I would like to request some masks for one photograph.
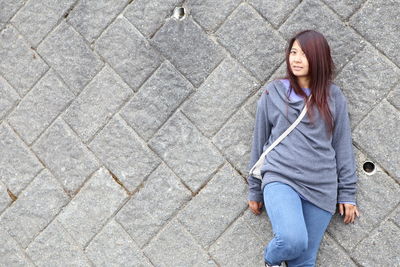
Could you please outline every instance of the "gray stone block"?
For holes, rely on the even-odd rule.
[[[245,222],[243,218],[238,218],[210,248],[210,253],[215,259],[220,266],[262,266],[264,263],[263,255],[264,245],[261,241]]]
[[[84,146],[76,135],[61,119],[57,119],[53,125],[45,132],[32,148],[38,156],[55,175],[69,194],[71,195],[75,195],[77,190],[81,187],[86,178],[98,168],[99,164],[94,155]]]
[[[3,229],[0,226],[0,238],[3,242],[0,242],[0,266],[11,266],[15,267],[24,266],[35,266],[29,259],[24,252],[19,246],[17,242]]]
[[[126,187],[130,192],[136,189],[149,174],[160,163],[160,159],[147,147],[119,115],[115,115],[114,117],[90,143],[90,147],[105,165]]]
[[[0,77],[0,122],[4,118],[9,111],[13,108],[20,99],[18,95],[15,91],[9,84],[1,75]]]
[[[164,159],[167,164],[184,182],[193,191],[198,191],[201,187],[209,178],[223,163],[223,159],[215,147],[179,112],[174,114],[154,136],[148,143],[160,157]]]
[[[26,1],[27,0],[15,0],[11,1],[7,0],[0,0],[0,22],[8,22],[8,21]]]
[[[75,31],[66,23],[62,21],[46,38],[38,47],[37,50],[44,58],[58,73],[74,93],[78,94],[89,81],[97,74],[104,64],[100,59],[98,55],[94,53],[85,41],[82,36]]]
[[[273,237],[273,233],[271,224],[264,206],[263,205],[262,211],[263,212],[259,215],[254,214],[249,208],[245,211],[242,217],[243,219],[249,227],[263,243],[265,248],[272,239]]]
[[[132,91],[125,83],[107,64],[83,90],[67,110],[63,116],[65,120],[77,133],[84,142],[89,141],[111,118],[114,115],[133,93]]]
[[[18,197],[18,199],[4,212],[0,218],[0,223],[7,232],[20,243],[23,248],[26,248],[36,235],[46,227],[54,217],[58,214],[62,207],[68,203],[69,198],[55,178],[51,174],[48,170],[44,170],[36,177]]]
[[[79,192],[71,201],[58,217],[59,221],[71,235],[82,247],[86,246],[93,236],[97,234],[105,224],[110,217],[117,211],[128,196],[126,191],[116,182],[105,168],[101,168],[97,171],[96,171],[86,184],[82,188]]]
[[[83,251],[58,221],[56,218],[46,229],[39,234],[36,238],[28,247],[26,251],[29,256],[34,262],[36,266],[93,266],[93,265],[86,256]]]
[[[185,207],[178,215],[179,220],[198,241],[205,248],[209,247],[239,215],[246,208],[247,204],[246,195],[247,197],[247,187],[243,180],[229,164],[225,164],[215,175],[202,191],[190,202]]]
[[[400,71],[395,65],[380,54],[372,47],[367,44],[342,70],[336,80],[341,87],[348,100],[351,124],[353,129],[387,94],[399,81]],[[385,77],[384,81],[381,77]]]
[[[43,167],[35,156],[17,136],[7,124],[3,123],[0,126],[0,178],[2,181],[13,194],[18,195],[22,189],[26,187],[29,183],[39,172]]]
[[[346,249],[350,251],[374,229],[399,203],[400,186],[381,169],[379,165],[376,164],[376,172],[372,175],[365,174],[362,170],[362,166],[364,162],[370,159],[360,152],[361,151],[356,150],[357,172],[359,179],[357,183],[357,206],[361,216],[356,219],[354,224],[345,224],[342,218],[337,212],[333,217],[327,231],[333,237]]]
[[[376,106],[363,120],[353,132],[353,139],[359,146],[376,160],[383,167],[388,171],[391,176],[400,181],[400,156],[400,140],[394,133],[400,132],[400,112],[384,99],[383,101]]]
[[[189,118],[206,136],[210,137],[214,135],[234,112],[239,108],[242,103],[255,89],[257,85],[257,81],[242,67],[238,63],[228,57],[219,65],[207,79],[182,107],[182,110]]]
[[[287,40],[299,31],[306,29],[313,29],[322,33],[326,38],[331,48],[331,54],[338,70],[339,70],[364,46],[364,42],[358,34],[346,25],[338,18],[336,14],[319,1],[315,0],[305,0],[296,8],[296,12],[292,13],[286,21],[282,25],[279,30]],[[322,18],[330,18],[328,19],[320,19]]]
[[[298,5],[302,1],[296,0],[277,1],[271,0],[251,0],[247,1],[266,18],[274,27],[278,28],[279,26],[289,15]]]
[[[124,15],[144,36],[149,37],[155,33],[161,26],[164,22],[167,17],[172,15],[174,7],[178,6],[184,1],[180,0],[165,0],[161,1],[155,0],[134,0],[128,7],[124,13]]]
[[[149,177],[143,188],[131,198],[129,202],[117,213],[116,220],[119,222],[142,248],[178,210],[191,198],[190,191],[184,187],[174,173],[163,164],[161,164]]]
[[[391,215],[390,217],[393,221],[395,223],[400,227],[400,207],[399,205]]]
[[[144,257],[143,253],[119,224],[112,219],[89,244],[85,251],[89,259],[97,266],[142,266],[152,266],[148,259]]]
[[[158,53],[153,49],[147,41],[133,25],[128,20],[123,17],[120,17],[115,20],[100,37],[96,42],[95,49],[98,53],[100,53],[124,80],[136,91],[137,91],[144,81],[158,68],[162,61],[162,59]]]
[[[186,17],[185,19],[179,20],[171,18],[166,21],[162,28],[160,28],[151,40],[153,45],[159,49],[167,59],[169,59],[174,66],[197,87],[200,85],[221,61],[224,56],[221,48],[216,43],[209,39],[203,30],[199,26],[194,23],[190,17]]]
[[[190,0],[186,3],[191,15],[206,31],[214,31],[238,5],[242,1],[238,0],[221,0],[217,1],[209,0]]]
[[[171,115],[175,110],[186,98],[192,91],[193,87],[168,61],[164,61],[151,77],[146,82],[141,89],[123,109],[121,115],[138,133],[140,135],[146,140],[150,139],[157,130]]]
[[[223,153],[226,158],[239,169],[242,174],[247,178],[249,169],[248,166],[250,160],[250,156],[252,141],[253,134],[254,124],[255,119],[242,109],[240,109],[223,127],[213,138],[213,142]]]
[[[179,222],[174,219],[156,236],[144,250],[146,255],[148,256],[154,265],[162,267],[167,266],[216,266],[213,260],[209,258],[205,251],[201,248]]]
[[[397,44],[400,40],[397,29],[398,29],[398,23],[400,15],[400,3],[396,1],[375,0],[377,1],[369,1],[364,4],[361,9],[356,12],[350,19],[350,25],[354,27],[361,35],[381,50],[398,65],[400,65],[400,53]]]
[[[228,49],[238,60],[242,64],[248,69],[260,80],[266,79],[280,64],[284,59],[284,41],[280,35],[273,29],[269,25],[255,10],[246,3],[242,3],[228,18],[218,30],[216,34],[220,43]]]
[[[346,267],[355,267],[357,266],[353,261],[341,247],[340,247],[326,232],[321,242],[317,257],[316,266],[331,267],[345,266]]]
[[[336,11],[342,18],[342,19],[346,19],[352,15],[355,11],[361,7],[361,5],[366,1],[360,0],[323,0],[326,4]]]
[[[93,42],[109,24],[123,9],[127,4],[128,0],[117,1],[97,0],[84,0],[78,2],[67,18],[67,21],[90,42]]]
[[[50,70],[21,101],[14,111],[10,115],[8,119],[9,123],[28,144],[31,144],[51,123],[66,107],[74,99],[74,95],[58,77],[54,71]]]
[[[30,0],[23,6],[11,20],[12,24],[16,26],[21,34],[23,34],[30,42],[33,46],[37,46],[40,41],[47,35],[58,22],[62,17],[67,10],[71,7],[75,0],[60,0],[56,1],[52,0]]]
[[[0,180],[0,214],[7,208],[12,201],[12,200],[7,191],[7,189],[6,185],[2,182]]]
[[[389,94],[387,98],[387,100],[399,110],[400,110],[400,85],[397,85],[395,89],[392,90]]]
[[[29,90],[37,81],[48,70],[48,66],[44,62],[33,49],[30,49],[29,45],[17,31],[14,27],[8,24],[5,29],[0,32],[0,53],[1,57],[0,64],[0,73],[15,89],[19,94],[21,96],[25,95]]]
[[[351,254],[355,259],[361,266],[372,266],[376,265],[387,266],[398,266],[400,262],[399,246],[400,242],[400,228],[395,225],[389,221],[384,221],[378,228],[371,232],[370,236],[362,241],[355,249]]]

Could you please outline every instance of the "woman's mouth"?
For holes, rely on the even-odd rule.
[[[297,71],[302,69],[302,67],[294,66],[293,68],[292,66],[293,70],[297,70]]]

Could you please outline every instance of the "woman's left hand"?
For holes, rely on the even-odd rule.
[[[357,208],[357,206],[351,204],[343,203],[339,203],[339,213],[340,213],[342,217],[344,213],[345,217],[344,218],[344,223],[348,224],[349,223],[354,223],[356,216],[359,217],[359,212]]]

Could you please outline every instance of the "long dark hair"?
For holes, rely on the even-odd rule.
[[[296,39],[299,43],[301,48],[305,54],[309,64],[310,90],[313,96],[309,102],[307,113],[312,123],[313,123],[313,117],[312,108],[316,105],[324,120],[327,126],[328,135],[332,134],[334,126],[333,118],[330,108],[329,110],[328,100],[330,92],[330,85],[333,81],[335,69],[335,66],[330,53],[330,48],[326,39],[322,34],[314,30],[305,30],[298,33],[289,40],[286,50],[286,74],[285,78],[289,80],[291,89],[290,90],[294,89],[295,93],[307,100],[307,95],[301,88],[298,83],[297,78],[293,73],[290,66],[289,59],[290,51]]]

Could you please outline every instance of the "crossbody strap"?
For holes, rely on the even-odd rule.
[[[277,138],[262,154],[258,160],[254,165],[249,172],[249,175],[253,176],[259,179],[262,179],[260,169],[263,164],[266,155],[288,135],[298,124],[302,119],[306,113],[307,111],[307,104],[310,100],[312,96],[313,95],[309,95],[307,103],[304,106],[303,110],[299,116],[288,129]]]

